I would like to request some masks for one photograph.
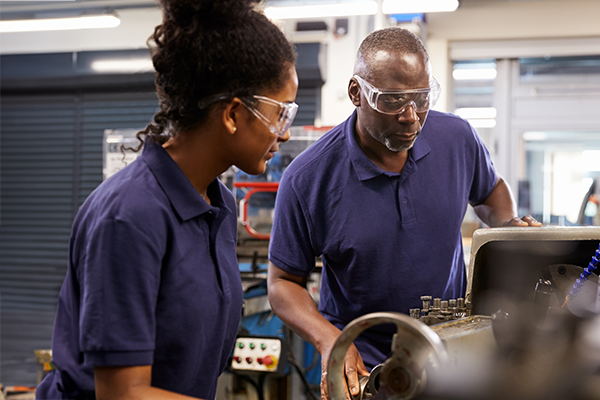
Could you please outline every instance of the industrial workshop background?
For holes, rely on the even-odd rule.
[[[349,115],[353,107],[345,93],[359,42],[376,27],[398,25],[411,29],[423,39],[429,51],[435,76],[442,85],[443,95],[435,109],[456,113],[470,120],[491,151],[498,170],[512,186],[519,201],[519,207],[547,224],[568,225],[589,223],[590,219],[580,219],[585,195],[600,169],[600,0],[461,0],[457,11],[379,19],[375,16],[345,16],[280,20],[279,24],[297,48],[300,89],[298,93],[299,114],[294,123],[297,131],[319,132],[318,127],[336,125]],[[21,15],[68,14],[78,10],[112,9],[122,21],[117,28],[72,31],[0,33],[0,117],[0,382],[5,385],[36,385],[40,367],[33,350],[49,349],[57,297],[66,269],[70,226],[80,204],[103,179],[103,140],[106,129],[142,129],[158,108],[146,40],[161,18],[155,2],[148,0],[92,0],[69,2],[36,2],[2,1],[0,19],[13,19]],[[467,213],[464,226],[466,247],[473,230],[480,226],[472,212]],[[267,1],[267,6],[303,3],[292,0]]]

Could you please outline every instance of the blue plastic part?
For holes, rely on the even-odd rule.
[[[252,269],[252,263],[239,263],[239,268],[241,272],[253,272]],[[266,272],[268,269],[268,264],[264,263],[259,263],[258,265],[257,263],[258,270],[262,272]]]
[[[580,291],[583,286],[593,272],[593,271],[597,269],[600,262],[600,244],[599,249],[595,251],[595,256],[592,256],[592,260],[580,276],[576,281],[569,293],[568,297],[571,299],[575,298]]]
[[[242,317],[239,325],[243,327],[253,336],[276,336],[285,339],[285,336],[283,328],[283,322],[278,317],[273,314],[268,312]]]
[[[305,341],[304,350],[304,359],[303,368],[308,368],[316,354],[317,358],[317,364],[311,369],[306,371],[305,373],[308,383],[312,385],[319,385],[321,381],[321,357],[318,353],[315,347]]]

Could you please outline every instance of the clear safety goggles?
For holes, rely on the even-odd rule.
[[[383,90],[375,87],[358,75],[353,76],[358,82],[370,106],[375,110],[381,113],[388,114],[402,114],[408,107],[412,105],[416,112],[425,112],[435,105],[441,93],[441,88],[438,82],[432,76],[429,88],[406,90],[402,91],[398,90]]]
[[[246,97],[241,97],[242,104],[257,118],[268,127],[271,133],[281,137],[289,130],[297,113],[298,106],[295,102],[287,103],[280,102],[264,96],[254,95]],[[222,93],[216,95],[210,96],[198,102],[198,106],[202,109],[207,107],[213,103],[233,97],[229,94]]]
[[[270,132],[280,137],[284,136],[291,126],[297,113],[298,106],[295,102],[287,103],[280,102],[264,96],[253,95],[253,96],[241,98],[242,102],[247,109],[269,128]]]

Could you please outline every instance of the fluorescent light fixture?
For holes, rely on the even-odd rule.
[[[329,4],[280,7],[267,7],[264,12],[269,19],[292,19],[315,18],[336,17],[360,15],[376,15],[378,7],[376,1],[367,1],[365,2],[339,3]]]
[[[82,16],[67,18],[37,19],[25,20],[0,21],[0,33],[17,32],[49,31],[64,30],[92,29],[97,28],[110,28],[117,27],[120,23],[119,18],[112,14],[104,14],[106,15]]]
[[[468,122],[475,128],[494,128],[496,125],[496,120],[494,119],[469,119]]]
[[[151,59],[140,59],[134,60],[101,60],[92,62],[91,67],[94,71],[105,73],[142,73],[155,71]]]
[[[497,114],[497,110],[493,107],[475,107],[473,108],[459,108],[455,110],[455,114],[465,119],[494,119]]]
[[[382,6],[382,10],[384,14],[394,14],[417,13],[448,12],[453,12],[459,7],[459,0],[384,0]]]
[[[453,69],[453,78],[456,80],[492,80],[496,78],[497,74],[496,69]]]
[[[522,136],[524,141],[544,141],[548,139],[548,136],[546,132],[537,132],[533,131],[531,132],[524,132]]]

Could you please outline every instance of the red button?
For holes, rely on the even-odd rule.
[[[241,359],[239,356],[235,356],[234,359],[237,363],[241,363],[242,360]]]
[[[261,358],[257,358],[257,363],[261,365],[263,364],[263,359]]]
[[[274,361],[273,360],[271,356],[267,356],[263,358],[263,361],[264,365],[268,366],[273,364]]]
[[[253,360],[251,357],[246,357],[246,359],[245,359],[248,364],[251,364]]]

